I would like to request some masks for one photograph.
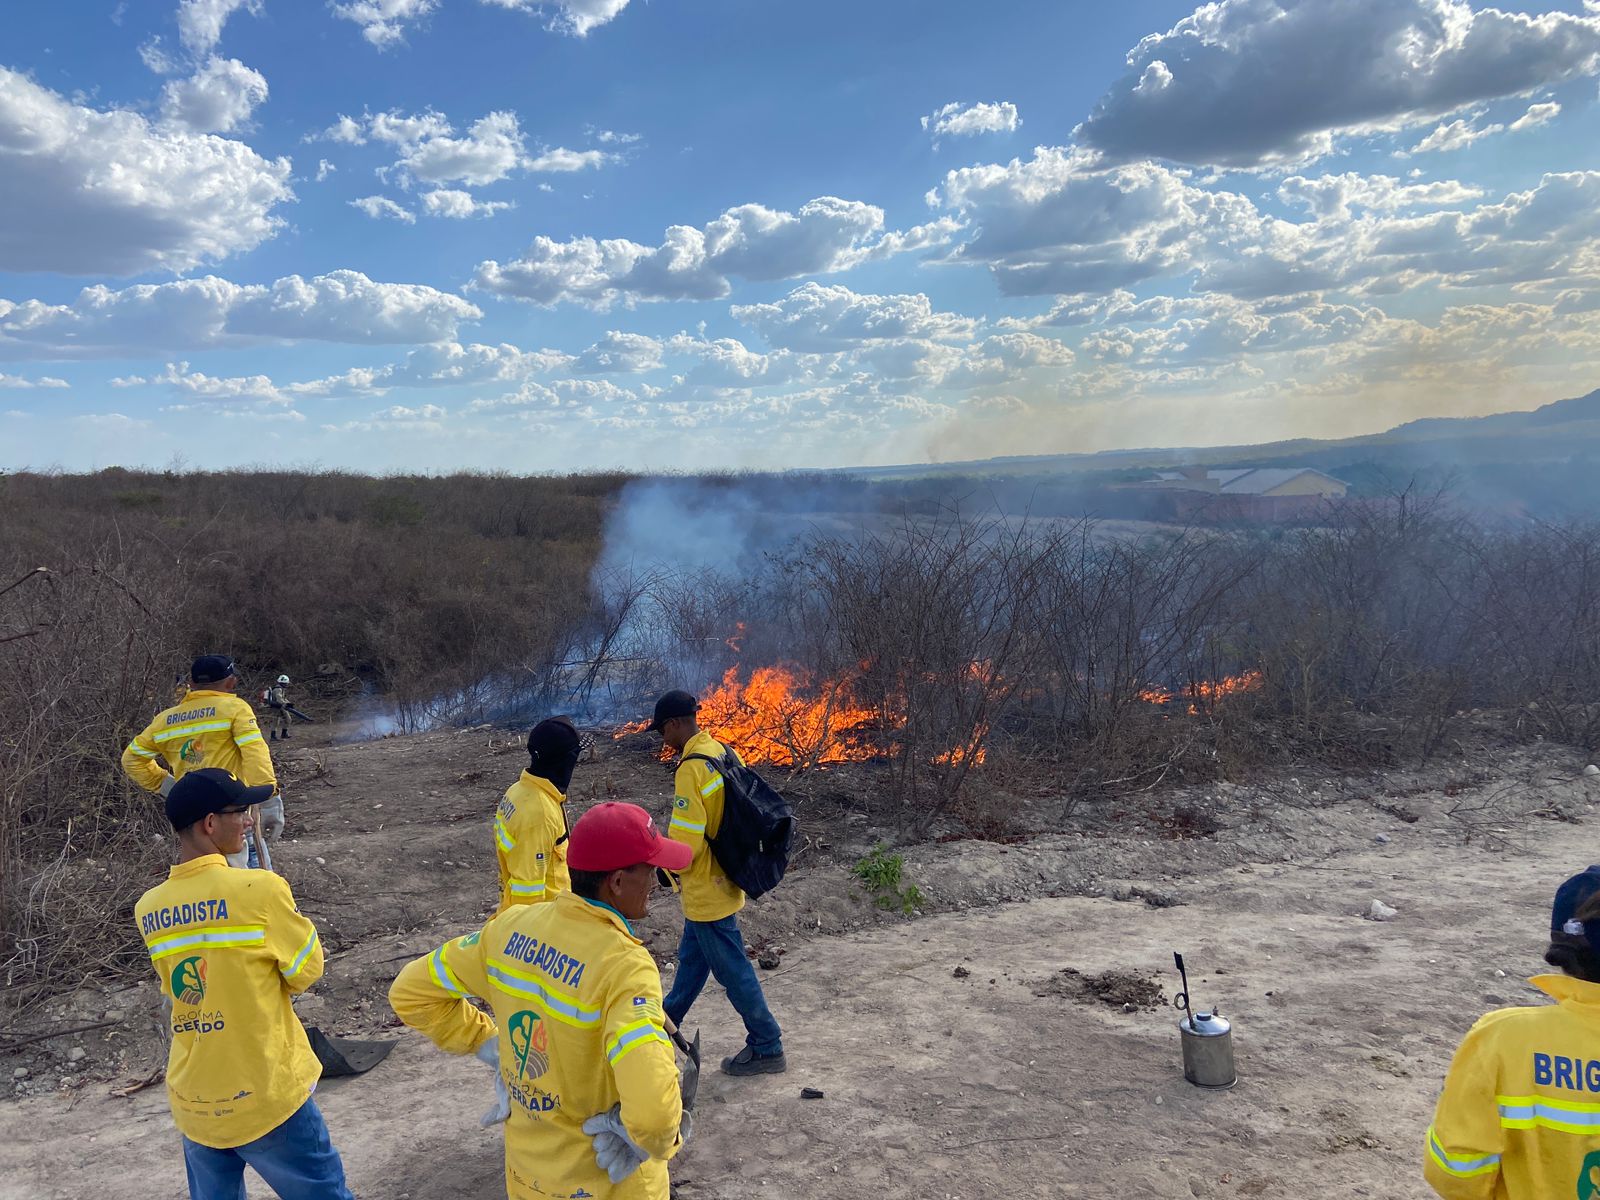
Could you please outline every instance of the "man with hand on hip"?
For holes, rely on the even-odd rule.
[[[662,1012],[660,974],[631,923],[647,915],[657,868],[680,870],[690,862],[687,849],[660,836],[642,807],[608,801],[592,808],[572,827],[567,854],[572,887],[547,903],[510,906],[482,927],[406,965],[389,989],[390,1004],[400,1019],[449,1053],[473,1054],[495,1070],[499,1103],[481,1122],[504,1121],[505,1180],[509,1200],[590,1196],[597,1200],[669,1200],[668,1162],[686,1142],[691,1128],[682,1109],[677,1066]],[[473,997],[487,1002],[492,1016],[472,1004]]]

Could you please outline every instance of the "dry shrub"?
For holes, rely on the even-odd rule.
[[[487,711],[510,697],[557,686],[557,662],[590,611],[589,574],[599,548],[603,509],[622,481],[618,477],[528,478],[482,476],[366,478],[338,473],[147,473],[113,469],[86,476],[23,474],[0,477],[0,641],[0,966],[10,1004],[141,962],[130,906],[170,859],[159,802],[123,778],[118,761],[123,746],[172,696],[172,680],[198,652],[232,653],[246,671],[242,692],[282,670],[306,680],[324,663],[337,664],[323,701],[365,686],[381,690],[414,714],[453,701],[456,715]]]
[[[159,801],[126,783],[118,763],[120,751],[157,708],[168,701],[176,635],[173,618],[183,593],[183,575],[169,563],[116,561],[115,546],[79,547],[53,569],[30,571],[0,596],[0,722],[7,732],[0,744],[0,965],[9,1005],[21,1007],[35,999],[41,987],[69,987],[140,962],[132,918],[132,903],[169,861]]]

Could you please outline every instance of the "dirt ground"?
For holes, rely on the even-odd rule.
[[[791,1060],[788,1075],[742,1080],[704,1075],[694,1140],[672,1169],[682,1199],[1019,1196],[1425,1197],[1418,1151],[1439,1083],[1456,1040],[1485,1009],[1537,1000],[1524,978],[1538,971],[1554,884],[1600,855],[1589,834],[1600,787],[1569,748],[1496,744],[1489,728],[1454,761],[1380,775],[1294,778],[1170,788],[1076,812],[1065,835],[1050,797],[1005,802],[1006,831],[987,841],[957,833],[903,848],[904,881],[919,893],[909,915],[876,905],[849,868],[889,834],[870,765],[821,772],[791,785],[806,836],[789,880],[744,916],[746,938],[778,966],[761,973]],[[400,1038],[396,1052],[365,1078],[325,1082],[318,1098],[363,1200],[488,1200],[503,1195],[498,1136],[476,1127],[491,1092],[480,1063],[446,1056],[392,1023],[382,993],[402,962],[488,916],[496,887],[487,818],[523,762],[519,744],[490,729],[333,746],[298,740],[282,761],[290,828],[275,857],[330,949],[326,977],[298,1006],[304,1020],[335,1032]],[[185,1195],[180,1152],[160,1084],[117,1096],[161,1065],[152,982],[103,993],[79,992],[34,1017],[40,1028],[110,1019],[116,1023],[0,1057],[14,1096],[0,1105],[0,1198],[162,1200]],[[1172,951],[1185,953],[1197,1002],[1216,1003],[1235,1021],[1240,1081],[1231,1092],[1199,1091],[1182,1079]],[[612,796],[664,810],[670,779],[643,737],[603,744],[574,780],[575,809]],[[733,1011],[712,984],[691,1015],[713,1061],[743,1042]],[[663,894],[643,928],[670,981],[677,905]],[[1399,910],[1391,921],[1365,919],[1373,899]]]

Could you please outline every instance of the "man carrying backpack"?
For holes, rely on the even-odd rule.
[[[697,726],[697,699],[677,689],[659,697],[649,729],[661,733],[666,745],[682,756],[675,775],[674,804],[667,836],[689,847],[694,857],[679,877],[685,923],[673,986],[662,1004],[667,1016],[679,1026],[710,976],[714,975],[745,1023],[748,1043],[738,1054],[722,1059],[721,1070],[735,1077],[786,1071],[780,1029],[770,1010],[747,954],[735,914],[745,905],[745,893],[717,860],[707,839],[716,839],[722,823],[726,790],[723,775],[704,758],[721,759],[726,749]]]

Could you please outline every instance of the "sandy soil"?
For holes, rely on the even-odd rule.
[[[1075,815],[1079,833],[1041,835],[1050,807],[1012,806],[1018,831],[1004,842],[957,839],[906,848],[906,877],[924,896],[917,916],[878,909],[847,870],[883,833],[868,767],[821,774],[794,787],[810,841],[785,887],[748,911],[747,938],[783,957],[763,978],[792,1061],[788,1075],[737,1081],[708,1072],[702,1084],[695,1141],[673,1167],[683,1200],[756,1197],[1199,1196],[1421,1197],[1419,1143],[1451,1049],[1482,1010],[1535,1000],[1523,977],[1537,971],[1553,884],[1598,855],[1588,833],[1594,799],[1573,751],[1540,747],[1474,749],[1471,760],[1390,774],[1173,789]],[[338,1032],[401,1037],[388,1061],[363,1079],[327,1082],[318,1095],[358,1192],[367,1200],[503,1197],[497,1139],[475,1125],[489,1092],[482,1068],[392,1028],[381,994],[400,962],[486,915],[494,888],[486,815],[522,760],[489,730],[339,747],[298,746],[287,758],[291,828],[278,860],[332,950],[326,978],[302,1004],[303,1019]],[[184,1196],[181,1159],[161,1087],[111,1096],[159,1063],[147,984],[114,994],[67,997],[41,1024],[119,1013],[123,1023],[0,1059],[0,1072],[29,1071],[0,1110],[0,1197],[124,1200]],[[1202,1092],[1182,1080],[1175,1012],[1086,1000],[1061,973],[1150,975],[1168,999],[1176,989],[1171,951],[1185,952],[1197,1001],[1218,1003],[1236,1021],[1240,1082],[1231,1092]],[[576,782],[579,805],[615,795],[661,808],[669,780],[641,743],[605,746]],[[691,1014],[714,1058],[743,1040],[733,1012],[713,986]],[[670,965],[677,920],[664,897],[646,925],[658,956]],[[1392,922],[1362,918],[1373,898],[1399,909]]]

